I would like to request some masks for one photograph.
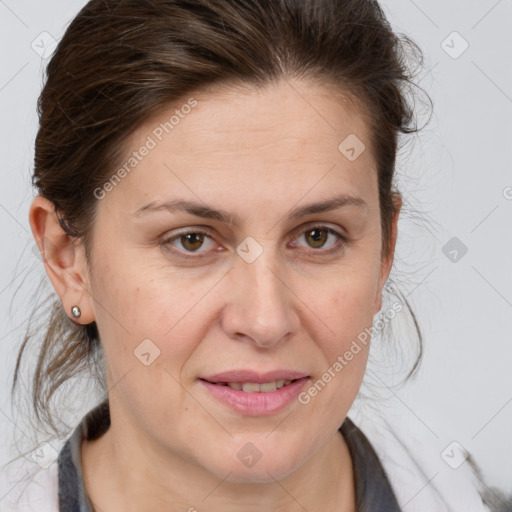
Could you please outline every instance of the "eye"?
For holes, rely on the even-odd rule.
[[[207,232],[197,230],[193,231],[183,232],[166,239],[163,242],[164,247],[168,250],[173,252],[176,256],[184,258],[193,258],[196,256],[188,256],[183,253],[201,253],[208,252],[208,250],[215,246],[215,243]],[[179,249],[175,250],[168,247],[170,245]],[[200,252],[201,248],[207,248]]]
[[[214,249],[216,244],[208,232],[200,230],[189,230],[164,239],[162,244],[167,251],[171,252],[179,258],[188,259],[199,258],[201,254],[207,253]],[[314,225],[302,230],[301,235],[294,240],[293,246],[302,246],[295,241],[304,237],[309,247],[313,249],[310,253],[315,253],[321,255],[327,255],[336,253],[342,250],[349,241],[347,237],[338,232],[332,228],[322,225]],[[326,246],[329,239],[332,243],[330,249],[319,251]],[[198,256],[190,255],[186,254],[193,254],[197,252]],[[218,251],[223,250],[219,246]]]
[[[296,239],[297,240],[304,239],[309,247],[314,249],[314,252],[319,252],[318,249],[321,249],[326,246],[330,238],[331,242],[330,249],[322,251],[319,254],[327,255],[341,251],[348,242],[348,238],[332,228],[322,225],[313,225],[315,226],[310,226],[304,231],[303,229],[301,236]],[[295,247],[298,244],[294,243]]]

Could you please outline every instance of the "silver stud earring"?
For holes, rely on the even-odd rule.
[[[77,306],[73,306],[71,310],[72,314],[75,318],[79,318],[81,315],[81,311],[79,307]]]

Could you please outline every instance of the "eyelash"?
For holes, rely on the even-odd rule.
[[[318,253],[322,256],[329,256],[341,252],[350,241],[348,237],[329,227],[321,224],[309,226],[306,229],[300,232],[299,237],[308,232],[318,229],[324,230],[331,234],[335,235],[338,239],[338,241],[334,247],[328,250],[321,252],[321,249],[311,249],[308,252]],[[177,257],[183,259],[191,260],[200,258],[202,256],[187,256],[180,250],[171,249],[168,247],[170,243],[189,234],[194,234],[205,235],[212,239],[211,235],[208,231],[198,230],[189,230],[177,234],[163,240],[162,244],[166,250],[172,253]],[[298,239],[297,237],[292,240]]]

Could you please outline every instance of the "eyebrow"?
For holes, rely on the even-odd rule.
[[[240,218],[236,215],[225,210],[211,207],[203,203],[180,199],[170,200],[172,201],[159,202],[153,201],[141,207],[132,214],[136,217],[153,212],[164,211],[174,212],[179,211],[184,211],[196,216],[220,221],[227,224],[238,226],[241,224]],[[360,197],[345,195],[341,195],[319,202],[312,203],[299,207],[295,208],[288,213],[291,220],[297,220],[311,214],[321,213],[330,211],[348,206],[356,206],[360,208],[368,208],[367,203]]]

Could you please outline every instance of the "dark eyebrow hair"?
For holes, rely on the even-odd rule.
[[[236,215],[221,209],[215,209],[205,204],[188,200],[178,199],[159,203],[154,201],[142,206],[132,215],[138,217],[143,214],[158,211],[166,210],[173,212],[180,210],[185,211],[193,215],[216,220],[236,226],[240,226],[240,218]],[[368,207],[367,203],[362,198],[348,195],[341,195],[319,202],[311,203],[305,206],[297,207],[290,211],[288,217],[293,220],[297,220],[305,216],[312,214],[325,212],[351,205],[359,207]]]

